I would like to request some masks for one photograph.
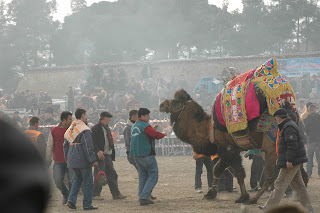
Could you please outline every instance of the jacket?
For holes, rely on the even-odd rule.
[[[36,146],[38,149],[40,153],[43,158],[44,159],[45,159],[46,153],[46,144],[44,135],[37,129],[31,127],[27,129],[29,130],[24,131],[26,132],[25,133],[32,141]]]
[[[92,136],[90,130],[86,130],[77,135],[75,141],[69,143],[66,139],[65,139],[63,147],[65,159],[66,159],[68,169],[69,168],[87,168],[92,167],[93,163],[97,162],[97,159],[95,155],[94,150],[92,139]]]
[[[51,163],[53,157],[54,162],[62,163],[66,163],[66,161],[64,155],[63,147],[64,141],[64,135],[67,130],[67,128],[63,128],[62,124],[60,123],[59,125],[51,129],[48,139],[47,144],[46,156],[46,160],[49,166]]]
[[[131,135],[131,130],[133,124],[134,124],[129,118],[127,122],[127,123],[123,131],[123,136],[124,136],[126,151],[128,155],[130,151]]]
[[[111,135],[111,131],[109,127],[110,126],[104,127],[99,123],[95,125],[94,125],[91,130],[92,132],[93,143],[94,147],[94,151],[96,154],[100,151],[104,151],[105,145],[105,140],[104,133],[102,128],[105,128],[108,133],[108,130],[110,135]],[[112,152],[111,156],[113,161],[115,161],[115,150],[114,146],[113,139],[112,137],[109,138],[109,146],[111,150],[112,148]]]
[[[132,127],[131,132],[130,156],[130,157],[143,156],[151,155],[155,155],[155,139],[160,139],[166,136],[162,133],[157,131],[149,125],[150,124],[141,120],[137,120]]]
[[[295,166],[307,162],[306,152],[301,135],[300,134],[299,128],[294,121],[293,122],[290,118],[286,118],[279,124],[278,125],[280,132],[279,138],[278,155],[278,167],[281,168],[287,168],[286,165],[287,162],[291,162],[293,166]]]
[[[304,129],[308,137],[309,138],[308,143],[319,143],[320,137],[319,124],[320,126],[320,114],[318,113],[310,113],[304,121],[305,128]]]

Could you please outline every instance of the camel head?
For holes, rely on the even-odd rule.
[[[159,111],[167,113],[176,112],[182,109],[186,102],[192,100],[190,96],[185,90],[181,89],[182,90],[178,90],[174,95],[174,98],[169,100],[167,99],[161,102],[160,104]]]

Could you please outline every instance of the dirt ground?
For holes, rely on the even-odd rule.
[[[225,192],[220,192],[215,201],[202,200],[204,193],[198,194],[194,189],[195,162],[191,156],[157,156],[159,168],[159,180],[152,194],[158,198],[153,205],[143,206],[139,206],[137,193],[138,189],[138,182],[137,173],[133,166],[129,164],[126,157],[117,157],[114,165],[119,177],[118,179],[120,191],[124,195],[129,196],[124,200],[113,201],[108,186],[103,188],[102,195],[105,199],[101,201],[93,201],[93,204],[98,206],[99,210],[93,211],[98,213],[107,212],[128,212],[132,213],[149,212],[207,212],[240,213],[241,204],[236,204],[234,201],[240,196],[239,192],[233,193]],[[82,212],[82,195],[78,196],[78,210],[71,210],[66,206],[62,206],[61,201],[62,197],[59,191],[53,185],[53,196],[49,202],[47,211],[48,213],[65,212]],[[320,212],[320,179],[317,173],[317,167],[314,167],[313,175],[310,180],[308,190],[315,212]],[[247,172],[246,185],[249,189],[249,181],[250,173],[249,167],[252,162],[244,158],[244,163]],[[204,192],[207,190],[206,172],[204,167],[204,172],[202,176],[203,188]],[[260,212],[256,205],[248,205],[248,209],[250,213],[256,212]],[[266,192],[258,202],[258,204],[263,204],[267,201],[268,192]],[[280,203],[294,202],[293,200],[285,198]],[[234,178],[234,186],[239,190],[239,186]],[[253,196],[254,192],[249,194]]]

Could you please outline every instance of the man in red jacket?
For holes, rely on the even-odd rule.
[[[63,147],[64,141],[64,135],[67,130],[72,122],[72,113],[68,111],[62,112],[60,117],[61,121],[58,126],[52,128],[48,138],[46,154],[46,160],[49,167],[51,165],[52,157],[54,162],[53,169],[53,175],[55,183],[57,187],[61,192],[63,196],[63,200],[62,203],[65,204],[68,202],[69,191],[71,187],[73,176],[71,170],[68,169],[64,155]],[[65,184],[64,179],[66,172],[67,174],[69,183],[68,184],[69,187]]]

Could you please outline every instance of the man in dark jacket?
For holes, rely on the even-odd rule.
[[[125,127],[123,131],[127,156],[127,158],[130,164],[132,164],[136,169],[137,171],[137,167],[134,158],[129,156],[130,151],[131,135],[131,130],[132,126],[138,119],[138,110],[131,110],[129,113],[129,118]]]
[[[84,210],[91,210],[98,209],[98,207],[92,205],[93,180],[92,173],[92,166],[98,166],[97,160],[94,151],[91,132],[89,128],[86,124],[87,120],[86,116],[86,112],[84,109],[78,108],[75,113],[76,120],[73,122],[64,135],[65,141],[63,146],[64,152],[64,156],[67,163],[68,168],[73,169],[74,179],[69,194],[67,205],[72,209],[76,209],[77,195],[83,181],[83,192],[84,196],[83,201],[83,206]]]
[[[278,124],[279,132],[280,130],[279,138],[277,138],[277,155],[278,153],[277,165],[280,169],[280,172],[274,184],[275,188],[271,194],[269,199],[264,206],[259,206],[260,209],[270,208],[274,206],[278,205],[283,197],[286,190],[289,185],[297,192],[297,196],[301,204],[305,207],[311,212],[313,212],[313,210],[307,191],[306,187],[303,181],[301,173],[300,168],[303,163],[307,162],[306,152],[300,133],[299,128],[294,121],[289,118],[286,110],[280,107],[274,114]]]
[[[100,116],[99,123],[92,127],[93,144],[94,144],[94,150],[97,156],[99,168],[96,168],[94,169],[94,176],[97,176],[98,173],[99,173],[99,168],[104,172],[105,172],[108,180],[108,185],[114,200],[127,198],[121,194],[118,187],[118,176],[114,168],[113,162],[111,162],[115,160],[115,150],[114,150],[114,143],[113,143],[113,140],[109,126],[108,126],[111,120],[112,116],[110,113],[107,112],[101,112]],[[98,182],[94,182],[93,199],[102,200],[103,198],[100,198],[100,195],[102,190],[102,186]]]
[[[309,177],[312,175],[313,163],[314,154],[316,154],[316,158],[318,162],[318,174],[320,177],[320,152],[319,154],[320,146],[320,133],[319,129],[320,121],[320,115],[317,111],[317,106],[313,104],[312,103],[309,107],[310,115],[309,113],[307,117],[304,121],[305,127],[305,131],[308,137],[307,155],[308,157],[307,169],[307,173]]]

